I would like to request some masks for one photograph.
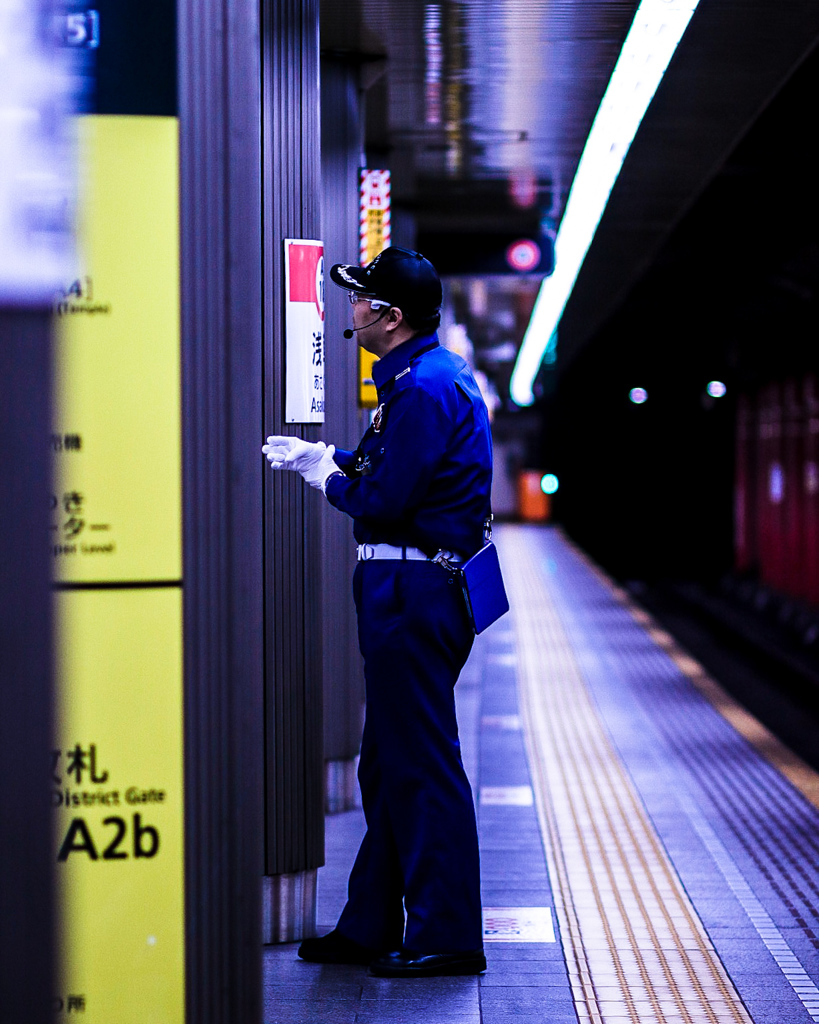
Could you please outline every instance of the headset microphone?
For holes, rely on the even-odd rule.
[[[385,308],[380,315],[374,320],[368,324],[362,325],[361,327],[350,329],[350,328],[343,330],[343,337],[346,339],[352,339],[355,333],[376,323],[389,311]]]

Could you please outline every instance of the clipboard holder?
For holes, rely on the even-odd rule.
[[[482,632],[509,610],[509,604],[502,576],[497,550],[491,539],[491,523],[494,516],[490,515],[485,522],[485,542],[483,547],[467,561],[461,565],[455,565],[447,560],[440,551],[435,559],[442,567],[457,577],[461,587],[472,626],[476,635]]]

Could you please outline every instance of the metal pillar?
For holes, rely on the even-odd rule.
[[[52,814],[49,799],[49,766],[52,743],[53,688],[48,495],[52,492],[48,440],[51,422],[50,381],[50,310],[0,309],[0,506],[6,511],[0,560],[0,775],[3,781],[3,798],[0,802],[0,1009],[4,1024],[46,1024],[53,1019],[54,979],[54,918]]]
[[[263,865],[263,640],[261,396],[262,392],[262,326],[259,11],[253,0],[179,0],[179,97],[181,144],[181,182],[185,652],[187,1019],[193,1024],[261,1022],[261,878]]]
[[[265,538],[265,900],[266,942],[292,941],[315,931],[315,887],[310,878],[324,861],[321,676],[324,631],[321,612],[320,496],[305,486],[298,474],[267,472],[264,479]],[[295,433],[311,441],[322,437],[321,427],[284,424],[283,239],[290,238],[320,239],[319,41],[318,0],[264,0],[262,7],[262,156],[264,288],[264,405],[260,420],[265,434]]]

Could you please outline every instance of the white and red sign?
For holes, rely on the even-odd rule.
[[[285,239],[285,336],[286,340],[285,367],[285,421],[289,423],[324,423],[325,393],[324,302],[324,246],[322,241],[294,239]]]
[[[383,169],[360,169],[360,264],[365,267],[385,248],[390,245],[391,231],[391,194],[390,171]]]

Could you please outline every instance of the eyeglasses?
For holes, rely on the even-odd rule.
[[[376,310],[380,308],[390,308],[390,303],[386,301],[375,298],[353,291],[348,291],[349,302],[353,305],[359,302],[369,302],[371,309]]]

